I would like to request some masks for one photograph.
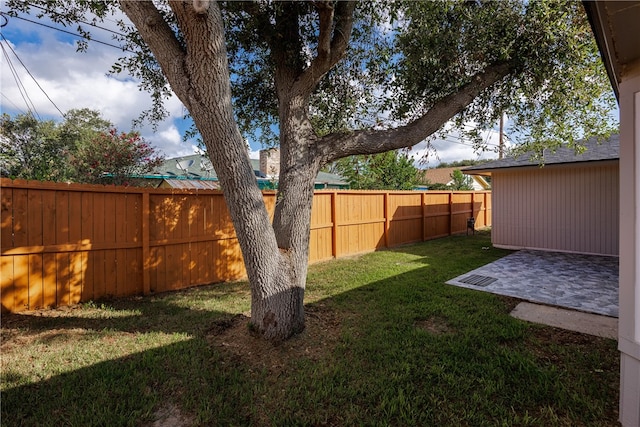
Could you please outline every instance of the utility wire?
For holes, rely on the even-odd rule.
[[[26,66],[11,46],[8,41],[4,36],[4,35],[0,33],[0,37],[5,41],[5,43],[13,53],[20,63],[25,69],[28,74],[29,75],[51,103],[60,113],[63,118],[64,114],[51,98],[49,96]],[[4,52],[4,46],[3,49]],[[6,55],[6,50],[5,53]]]
[[[97,28],[102,30],[107,31],[119,36],[126,37],[126,35],[117,31],[86,21],[78,19],[77,22],[78,22]],[[49,11],[45,8],[28,2],[25,3],[30,7],[36,8],[49,13],[53,14],[57,16],[64,17],[64,14],[56,11]]]
[[[123,47],[112,44],[99,40],[88,37],[84,35],[79,34],[69,31],[36,21],[25,18],[19,16],[15,16],[15,18],[38,25],[51,29],[65,33],[76,37],[81,38],[115,48],[124,51],[132,53],[136,53],[136,52]]]
[[[8,65],[13,77],[19,92],[26,106],[28,111],[33,113],[40,119],[41,119],[37,111],[33,102],[29,96],[13,64],[3,44],[0,43],[1,48]]]
[[[1,96],[8,102],[13,105],[15,109],[19,111],[20,113],[25,114],[24,110],[16,104],[3,93],[0,93]]]

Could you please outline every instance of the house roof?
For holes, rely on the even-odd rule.
[[[589,20],[605,66],[615,93],[619,97],[619,84],[627,67],[640,60],[640,43],[638,43],[637,24],[640,20],[640,2],[636,1],[582,1]]]
[[[184,156],[166,159],[162,165],[155,170],[156,174],[166,177],[173,177],[197,179],[208,178],[217,179],[217,176],[211,165],[210,161],[206,157],[199,154],[192,154],[194,155]],[[188,166],[187,170],[180,169],[179,165]],[[209,168],[210,174],[206,173]]]
[[[210,190],[219,190],[220,186],[218,181],[211,180],[191,179],[180,179],[171,178],[167,179],[163,179],[158,188],[168,188],[187,189]]]
[[[218,178],[216,172],[211,165],[210,161],[207,157],[200,154],[194,154],[192,155],[166,159],[164,163],[156,169],[155,174],[160,178],[170,179],[211,180],[217,181]],[[323,172],[319,172],[316,180],[316,184],[322,187],[345,187],[349,184],[339,175]],[[251,159],[251,163],[255,174],[258,179],[266,178],[266,175],[260,172],[260,161],[257,159]],[[187,170],[180,169],[180,166],[188,166]]]
[[[530,152],[517,156],[512,156],[465,168],[463,172],[467,174],[481,174],[498,169],[538,166],[541,164],[547,165],[614,160],[619,160],[619,135],[615,134],[603,142],[598,142],[597,138],[594,137],[584,142],[585,152],[578,154],[572,147],[560,147],[554,151],[546,150],[543,154],[543,159],[535,159],[534,154]]]
[[[428,180],[432,184],[442,184],[447,185],[452,181],[451,174],[456,170],[461,170],[464,168],[458,167],[451,167],[449,168],[434,168],[423,170],[423,174],[424,178]]]
[[[438,168],[427,169],[422,171],[424,177],[431,185],[436,184],[448,185],[453,182],[452,175],[455,170],[464,171],[468,166],[464,166],[462,167]],[[477,191],[487,190],[491,187],[484,177],[478,176],[473,176],[472,188]],[[430,187],[426,184],[426,188]]]

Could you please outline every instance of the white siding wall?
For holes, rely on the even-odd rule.
[[[618,255],[619,229],[619,191],[618,162],[600,162],[587,165],[549,165],[542,168],[529,168],[494,171],[492,175],[492,193],[493,205],[492,238],[494,246],[518,249],[525,248],[609,255]]]

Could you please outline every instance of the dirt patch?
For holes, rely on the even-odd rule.
[[[341,331],[340,319],[336,313],[326,305],[317,303],[305,307],[305,330],[299,334],[281,343],[271,343],[251,332],[249,326],[250,317],[242,314],[216,321],[208,331],[207,338],[211,345],[218,347],[233,360],[237,360],[259,369],[267,369],[272,373],[277,373],[283,371],[289,362],[303,358],[314,360],[319,360],[331,353],[339,339]]]
[[[450,326],[445,320],[436,316],[434,316],[427,319],[420,319],[415,321],[414,326],[435,335],[440,335],[454,333],[455,329]]]
[[[510,313],[522,300],[517,298],[506,296],[500,295],[496,295],[498,298],[503,304],[505,308],[506,312]]]
[[[163,406],[154,413],[155,420],[152,424],[147,424],[147,427],[183,427],[192,426],[194,423],[194,418],[181,413],[180,409],[172,403],[166,402]]]
[[[607,339],[581,333],[553,327],[545,327],[543,328],[532,328],[528,340],[528,346],[539,359],[547,361],[558,366],[564,366],[564,356],[552,350],[555,347],[561,347],[565,345],[579,346],[584,348],[585,353],[606,345]]]

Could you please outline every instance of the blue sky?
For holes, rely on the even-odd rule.
[[[151,105],[149,94],[138,90],[136,81],[129,76],[107,74],[113,63],[124,54],[121,50],[95,42],[89,42],[88,52],[82,53],[75,52],[77,37],[27,21],[9,17],[7,23],[2,29],[3,58],[0,63],[1,111],[13,115],[33,110],[43,119],[62,120],[59,110],[65,112],[73,108],[90,108],[100,111],[104,118],[114,123],[119,130],[126,131],[131,128],[132,122],[145,109]],[[164,153],[167,158],[193,154],[196,148],[195,143],[185,142],[181,138],[188,125],[182,119],[185,109],[175,95],[165,104],[172,116],[158,125],[156,132],[148,125],[139,129],[145,139]],[[422,162],[419,167],[433,166],[442,161],[498,157],[496,152],[476,153],[466,142],[452,136],[445,141],[439,140],[431,142],[438,155],[430,154],[426,163]],[[92,38],[115,45],[109,32],[92,28]],[[74,28],[64,28],[47,20],[38,20],[33,14],[24,18],[69,31],[75,32]],[[249,141],[250,156],[256,159],[261,146],[260,141]],[[417,160],[425,153],[426,142],[413,147],[411,153]],[[494,131],[485,136],[494,149],[498,139],[498,133]],[[118,31],[114,17],[99,25]]]

